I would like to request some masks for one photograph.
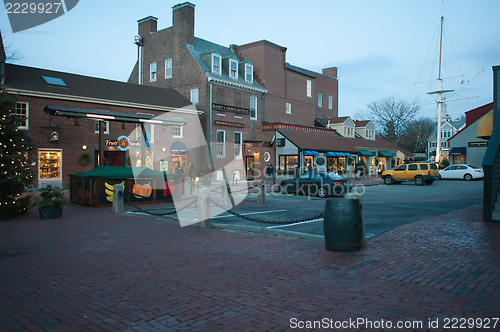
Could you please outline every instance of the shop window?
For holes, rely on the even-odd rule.
[[[17,102],[15,108],[15,115],[17,119],[17,125],[19,129],[29,129],[29,104],[25,102]]]
[[[153,161],[153,152],[149,151],[146,151],[145,158],[145,166],[151,169],[153,169],[154,162]],[[136,151],[136,163],[135,161],[136,167],[140,167],[142,164],[141,151]]]
[[[101,121],[103,122],[102,127],[103,125],[103,133],[105,134],[109,134],[109,121]],[[99,134],[99,122],[102,120],[95,120],[94,123],[94,132],[97,134]]]
[[[39,156],[38,160],[39,170],[39,180],[62,180],[62,150],[39,150]]]
[[[287,170],[294,169],[296,165],[297,167],[298,165],[298,156],[296,155],[280,155],[279,160],[279,168],[282,170]]]
[[[250,119],[253,120],[257,120],[257,97],[253,96],[251,96],[250,99]]]
[[[172,77],[172,70],[173,72],[172,63],[172,59],[170,58],[165,60],[165,79],[173,78]]]
[[[216,139],[216,149],[217,157],[220,158],[224,158],[225,156],[225,131],[223,130],[217,130]]]

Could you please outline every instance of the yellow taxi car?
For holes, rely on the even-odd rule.
[[[396,169],[384,171],[382,174],[382,178],[385,184],[390,185],[396,183],[400,183],[403,181],[412,181],[419,186],[432,184],[435,180],[439,178],[439,174],[437,165],[433,163],[411,163],[407,164],[403,164],[396,168]]]

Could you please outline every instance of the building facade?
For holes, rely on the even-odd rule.
[[[262,129],[265,123],[276,121],[313,126],[315,116],[338,116],[338,85],[336,68],[325,69],[321,74],[294,66],[286,62],[286,48],[264,40],[244,45],[222,46],[194,36],[195,4],[186,2],[172,7],[172,26],[162,30],[157,30],[157,18],[150,16],[138,21],[138,34],[135,41],[138,46],[138,60],[129,78],[129,82],[176,89],[193,103],[201,113],[203,131],[209,146],[211,158],[215,169],[226,168],[227,177],[256,179],[265,177],[266,162],[274,159],[274,148],[270,143],[274,134]],[[219,170],[216,177],[222,180],[222,174]],[[231,163],[240,159],[242,163]]]

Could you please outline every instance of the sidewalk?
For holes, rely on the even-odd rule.
[[[0,223],[0,331],[7,331],[174,331],[269,331],[290,330],[291,319],[310,321],[326,318],[338,322],[361,318],[371,321],[405,321],[422,323],[415,330],[427,331],[429,319],[439,319],[439,327],[432,331],[441,331],[446,318],[476,318],[497,317],[500,310],[500,224],[481,222],[481,205],[412,223],[389,231],[369,241],[361,251],[347,254],[326,251],[323,244],[272,237],[249,235],[190,227],[180,228],[176,223],[162,222],[150,217],[133,217],[111,214],[109,208],[92,208],[70,205],[65,208],[63,219],[42,222],[33,208],[25,217]],[[354,330],[377,330],[360,324]]]

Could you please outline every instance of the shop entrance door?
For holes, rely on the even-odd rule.
[[[254,157],[252,156],[247,156],[246,159],[246,174],[247,180],[253,180],[254,178]]]

